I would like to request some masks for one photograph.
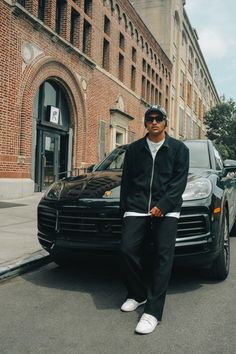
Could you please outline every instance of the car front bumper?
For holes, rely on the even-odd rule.
[[[118,253],[120,246],[122,219],[119,215],[117,208],[105,209],[96,208],[84,209],[71,205],[57,207],[53,204],[41,202],[38,208],[38,239],[43,248],[51,254],[61,253],[75,255],[82,252],[95,253]],[[218,250],[217,229],[214,224],[209,207],[205,205],[199,205],[197,208],[190,205],[182,208],[178,226],[175,251],[175,263],[185,265],[195,265],[202,266],[210,264],[218,255]],[[219,225],[217,219],[215,224]]]

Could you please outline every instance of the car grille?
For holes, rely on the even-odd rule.
[[[206,214],[195,214],[197,215],[191,214],[193,215],[181,215],[178,222],[178,227],[177,238],[183,238],[207,234],[209,231],[209,226],[208,215]]]
[[[50,231],[55,231],[57,222],[57,210],[54,209],[46,206],[40,206],[39,204],[38,211],[38,226],[41,230],[42,229]]]
[[[121,234],[122,225],[120,217],[117,217],[117,214],[102,213],[99,211],[95,212],[88,211],[82,213],[80,209],[74,208],[66,208],[58,211],[46,206],[39,206],[38,211],[38,223],[39,229],[54,232],[59,232],[68,236],[74,236],[76,238],[89,235],[97,237],[98,236],[106,237],[113,236],[119,238]],[[185,239],[194,239],[200,236],[207,235],[209,232],[209,220],[207,214],[193,214],[189,215],[181,215],[178,224],[177,241],[182,241]]]
[[[87,214],[82,213],[77,210],[61,210],[59,213],[59,227],[60,231],[64,232],[68,232],[70,234],[78,233],[83,234],[98,234],[104,236],[109,236],[110,234],[117,235],[121,235],[121,218],[117,217],[117,215],[104,215],[99,216],[99,213],[85,213]]]

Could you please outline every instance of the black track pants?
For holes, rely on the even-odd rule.
[[[165,301],[166,293],[171,273],[172,268],[177,230],[178,219],[173,217],[156,218],[135,216],[128,216],[123,219],[123,228],[121,246],[121,266],[123,279],[128,292],[127,298],[132,298],[139,302],[148,299],[143,312],[153,315],[161,321]],[[143,267],[142,259],[145,241],[151,237],[154,244],[153,254],[151,253],[152,260],[150,273],[147,280]]]

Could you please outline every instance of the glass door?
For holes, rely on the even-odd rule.
[[[44,131],[42,135],[42,139],[41,162],[41,190],[45,189],[56,180],[58,179],[58,175],[60,168],[59,162],[60,150],[60,135],[58,134],[46,132]]]

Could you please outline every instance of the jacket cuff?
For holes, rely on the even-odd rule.
[[[161,211],[164,215],[171,211],[173,207],[171,203],[166,200],[162,200],[160,201],[155,205],[161,210]]]

